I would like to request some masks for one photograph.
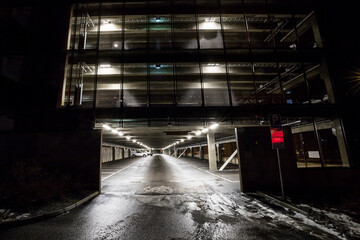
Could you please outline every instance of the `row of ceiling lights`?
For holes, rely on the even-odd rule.
[[[215,123],[213,124],[208,127],[204,128],[201,130],[197,130],[195,133],[196,136],[198,136],[202,134],[203,133],[207,133],[211,130],[217,129],[216,128],[220,125],[217,123]],[[163,150],[167,149],[180,143],[181,142],[183,142],[187,139],[180,139],[180,141],[177,141],[163,148]],[[188,140],[192,139],[193,136],[189,134],[187,137]]]
[[[102,125],[103,129],[110,131],[112,131],[110,132],[121,137],[125,137],[128,141],[132,141],[134,143],[138,144],[143,147],[147,149],[151,149],[151,148],[144,144],[140,142],[135,139],[131,139],[131,137],[129,136],[124,136],[124,133],[113,128],[106,124],[104,124]]]

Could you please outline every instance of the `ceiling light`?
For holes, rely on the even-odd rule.
[[[184,139],[181,139],[181,142],[184,142]]]
[[[111,127],[105,124],[104,123],[102,127],[107,130],[111,130]]]
[[[115,48],[118,48],[119,45],[116,43],[113,45]]]
[[[192,137],[193,136],[189,135],[188,134],[187,139],[191,139]]]
[[[120,136],[123,136],[124,134],[122,132],[118,132],[119,137]]]
[[[128,136],[125,138],[128,140],[132,139]]]
[[[131,141],[135,142],[133,143],[136,143],[136,140],[135,139]]]
[[[111,132],[115,134],[119,133],[118,132],[116,129],[112,129]]]
[[[176,144],[179,144],[181,142],[177,141]]]
[[[201,132],[206,133],[210,130],[207,128],[205,128],[201,130]]]
[[[212,124],[209,128],[213,130],[214,129],[215,129],[220,125],[217,123],[213,123],[215,124]]]
[[[200,135],[201,134],[201,130],[200,132],[199,130],[195,132],[196,135]]]

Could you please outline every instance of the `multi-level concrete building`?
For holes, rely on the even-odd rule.
[[[56,42],[56,63],[46,70],[52,82],[51,95],[57,94],[57,107],[42,105],[38,109],[48,109],[51,113],[39,113],[42,117],[30,118],[31,112],[16,118],[18,132],[33,129],[37,131],[56,131],[60,129],[76,132],[80,129],[99,131],[104,123],[115,130],[116,135],[104,129],[100,144],[104,142],[113,146],[135,148],[146,146],[165,153],[188,149],[199,152],[199,158],[203,157],[201,145],[207,143],[204,136],[195,132],[216,123],[220,125],[209,141],[213,144],[235,141],[235,128],[244,129],[250,128],[269,129],[269,114],[281,114],[283,126],[287,128],[288,150],[296,168],[350,167],[349,153],[341,117],[338,111],[337,98],[327,64],[316,1],[244,0],[240,1],[230,0],[149,0],[145,1],[83,1],[73,2],[55,11],[60,20],[44,24],[38,31]],[[253,151],[268,151],[259,139],[267,139],[260,131],[246,134],[241,137],[252,138],[261,148],[249,147]],[[51,121],[41,126],[44,115],[50,116]],[[220,162],[221,148],[217,147],[217,158]],[[48,41],[44,42],[45,46],[50,46]],[[31,55],[28,59],[39,58]]]

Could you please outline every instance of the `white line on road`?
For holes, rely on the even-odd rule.
[[[100,180],[102,180],[103,181],[107,179],[108,178],[109,178],[114,175],[130,167],[135,164],[139,161],[141,160],[141,159],[137,161],[121,169],[106,177]]]

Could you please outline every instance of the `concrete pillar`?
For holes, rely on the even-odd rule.
[[[201,159],[202,161],[203,157],[203,147],[201,146],[199,146],[199,159]]]
[[[116,159],[116,147],[112,147],[112,161],[115,161]]]
[[[177,157],[178,155],[177,150],[174,145],[174,154],[175,152],[174,157]]]
[[[209,170],[212,171],[217,171],[216,155],[215,144],[215,134],[212,132],[211,132],[207,134],[208,149],[209,165]]]
[[[124,158],[128,158],[129,156],[129,149],[125,148],[124,151]]]
[[[221,161],[220,154],[220,150],[219,143],[216,144],[217,158],[217,162],[220,162]]]
[[[334,124],[337,139],[340,153],[342,162],[343,163],[343,167],[350,167],[350,164],[347,149],[344,136],[341,122],[339,118],[335,118],[333,122]]]
[[[193,157],[193,148],[191,146],[190,151],[190,155],[192,159]]]

